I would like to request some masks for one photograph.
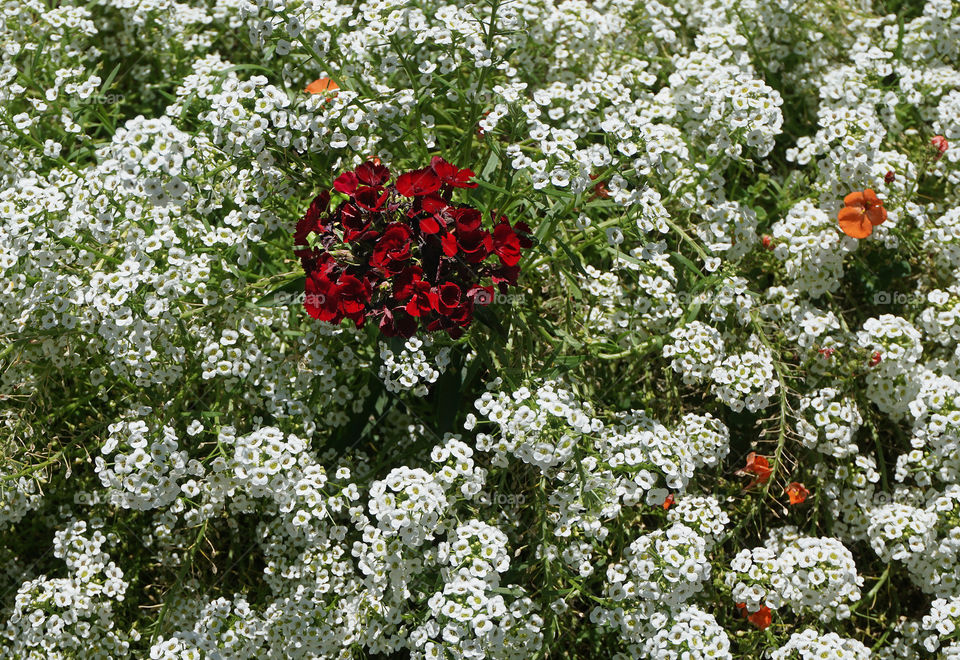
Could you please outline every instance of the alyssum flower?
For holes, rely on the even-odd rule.
[[[459,168],[436,156],[429,167],[400,174],[391,185],[389,169],[371,160],[339,176],[333,183],[334,190],[347,198],[331,211],[331,192],[325,191],[316,197],[295,230],[295,251],[306,273],[305,308],[312,317],[334,324],[348,318],[360,327],[369,316],[375,318],[383,335],[411,337],[421,325],[428,331],[443,330],[457,338],[472,321],[475,307],[492,299],[494,285],[503,293],[517,284],[522,250],[532,246],[529,227],[523,222],[512,224],[504,217],[492,213],[492,230],[484,227],[482,212],[472,207],[451,202],[453,188],[475,188],[472,170]]]

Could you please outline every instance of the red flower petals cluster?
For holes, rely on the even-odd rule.
[[[797,482],[792,482],[786,487],[785,492],[788,496],[791,505],[796,505],[804,502],[811,492],[801,483]]]
[[[752,625],[761,630],[763,630],[770,626],[772,622],[772,611],[767,605],[761,605],[758,612],[750,613],[745,603],[735,603],[738,609],[747,619]]]
[[[472,322],[475,306],[492,300],[495,285],[503,293],[516,284],[523,250],[532,246],[529,227],[521,222],[511,225],[505,217],[492,215],[492,229],[485,228],[480,210],[450,201],[455,188],[475,188],[472,170],[459,168],[436,156],[429,167],[402,173],[391,183],[391,172],[377,161],[368,161],[334,179],[333,189],[347,198],[331,209],[331,192],[325,191],[316,197],[296,227],[295,252],[306,273],[305,309],[313,318],[336,324],[348,318],[359,327],[371,316],[385,336],[411,337],[421,326],[428,331],[444,330],[456,339]]]
[[[744,488],[749,489],[756,485],[766,483],[769,479],[772,473],[772,469],[767,458],[754,452],[750,452],[746,459],[746,464],[744,468],[738,471],[738,474],[748,475],[753,475],[754,479]]]

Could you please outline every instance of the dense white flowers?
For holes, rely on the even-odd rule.
[[[770,536],[765,546],[742,550],[731,562],[724,582],[731,588],[734,601],[745,604],[748,611],[753,613],[763,605],[773,610],[786,606],[799,615],[806,615],[824,622],[850,617],[850,605],[859,599],[863,578],[858,575],[852,554],[844,545],[835,539],[798,536],[795,529],[785,528]]]
[[[771,660],[817,660],[823,658],[835,658],[839,660],[869,660],[871,656],[870,650],[857,640],[842,637],[835,633],[822,634],[815,630],[807,628],[801,632],[793,633],[787,643],[772,652],[770,656]]]
[[[960,5],[950,0],[890,3],[765,0],[535,0],[402,3],[398,0],[20,1],[0,5],[0,531],[0,658],[476,658],[585,657],[664,660],[770,657],[775,660],[960,658]],[[488,229],[502,216],[531,228],[520,268],[508,267],[504,236],[480,234],[494,285],[518,279],[522,300],[480,308],[464,336],[385,337],[378,316],[337,327],[309,318],[291,233],[313,198],[346,169],[371,161],[398,170],[423,168],[437,155],[474,172],[476,187],[374,201],[415,217],[420,207],[470,200]],[[397,252],[405,276],[463,267],[472,260],[469,230],[443,228],[412,263]],[[837,223],[846,195],[867,188],[882,198],[887,219],[857,240]],[[315,257],[331,246],[311,238]],[[304,89],[325,77],[325,92]]]
[[[432,344],[429,340],[424,342],[413,336],[404,343],[403,350],[396,354],[386,346],[381,346],[380,355],[382,362],[378,374],[389,392],[397,392],[403,390],[411,390],[419,396],[425,396],[429,389],[429,385],[435,382],[449,362],[449,348],[441,349],[433,360],[429,359],[423,349],[429,349]]]

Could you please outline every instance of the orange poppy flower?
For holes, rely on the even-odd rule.
[[[867,189],[861,192],[852,192],[844,197],[844,208],[839,211],[838,219],[841,230],[849,236],[859,239],[868,237],[873,232],[873,226],[881,224],[887,219],[887,212],[883,205],[883,203],[872,189]]]
[[[739,610],[746,615],[747,620],[758,629],[763,630],[770,626],[772,621],[772,611],[765,605],[761,605],[760,609],[754,613],[747,613],[745,603],[737,603],[736,605]]]
[[[307,86],[304,91],[313,94],[318,94],[327,92],[332,93],[339,89],[339,86],[331,78],[323,77],[314,81]]]
[[[788,496],[791,505],[796,505],[805,501],[810,492],[804,485],[798,482],[792,482],[786,487],[785,491]]]
[[[745,467],[737,473],[742,474],[753,474],[756,478],[749,484],[745,487],[748,489],[758,484],[762,484],[767,482],[772,474],[772,470],[766,457],[758,455],[754,452],[750,452],[747,457]]]
[[[949,148],[949,144],[943,135],[936,135],[931,140],[931,145],[937,151],[934,157],[934,161],[938,161]]]

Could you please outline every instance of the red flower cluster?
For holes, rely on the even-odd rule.
[[[738,610],[746,617],[748,621],[758,629],[763,630],[770,626],[772,622],[772,611],[767,605],[761,605],[758,611],[752,614],[748,611],[745,603],[735,603]]]
[[[311,317],[336,324],[350,318],[359,328],[369,316],[374,318],[385,336],[411,337],[421,325],[428,331],[444,330],[456,339],[472,321],[475,304],[485,304],[493,298],[494,284],[505,294],[509,286],[516,286],[522,250],[532,246],[529,227],[522,221],[512,226],[505,217],[494,215],[492,232],[484,228],[480,210],[450,201],[454,188],[476,188],[471,169],[460,169],[436,156],[429,167],[400,174],[391,185],[391,172],[378,162],[366,162],[336,178],[332,188],[348,198],[331,211],[329,190],[317,195],[296,228],[295,251],[307,275],[305,307]]]
[[[772,473],[772,469],[767,458],[754,452],[750,452],[747,457],[745,467],[737,472],[737,474],[749,474],[754,475],[754,479],[744,488],[749,489],[756,485],[766,483],[769,479]]]

